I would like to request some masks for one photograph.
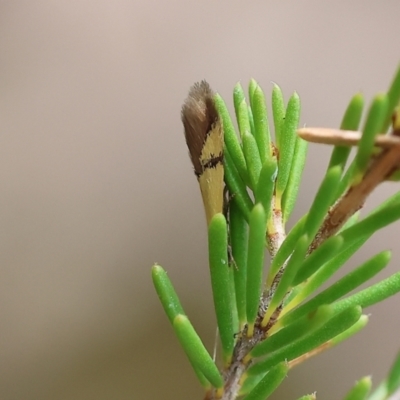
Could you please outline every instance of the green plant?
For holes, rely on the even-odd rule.
[[[300,112],[300,100],[295,92],[286,105],[279,87],[274,85],[272,96],[275,142],[271,141],[264,93],[255,80],[250,81],[247,103],[242,87],[238,84],[234,90],[234,104],[239,131],[237,135],[225,104],[219,95],[213,95],[205,83],[195,86],[183,108],[184,129],[194,129],[187,113],[193,112],[199,117],[204,134],[195,151],[190,150],[200,184],[213,187],[201,187],[208,218],[210,272],[222,354],[222,364],[219,369],[191,324],[164,269],[156,264],[152,270],[153,282],[168,317],[206,394],[205,399],[233,400],[243,395],[246,400],[261,400],[267,398],[279,385],[292,367],[352,336],[367,324],[368,316],[362,313],[364,309],[400,291],[400,272],[353,294],[349,294],[388,265],[391,255],[389,251],[382,251],[316,295],[315,291],[333,275],[375,232],[400,219],[400,191],[361,219],[358,211],[363,205],[368,195],[384,180],[399,180],[400,156],[400,111],[397,107],[400,99],[400,67],[388,92],[375,97],[367,112],[361,133],[354,133],[359,129],[364,107],[363,97],[358,94],[351,99],[343,118],[340,130],[308,129],[297,130]],[[301,138],[334,145],[328,168],[309,211],[286,234],[285,225],[295,205],[307,150],[307,142]],[[381,400],[389,398],[400,386],[400,355],[385,380],[372,395],[370,377],[361,378],[347,394],[346,400]],[[215,148],[222,131],[224,140],[223,167],[229,210],[224,216],[219,202],[210,206],[210,198],[224,189],[210,178],[223,162]],[[266,283],[263,278],[265,248],[270,256]],[[358,144],[357,153],[346,169],[351,145]],[[202,182],[201,177],[206,170],[208,179]],[[314,399],[313,394],[301,399]],[[213,136],[213,143],[206,142]]]

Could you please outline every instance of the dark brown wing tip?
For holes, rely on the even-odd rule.
[[[182,107],[181,117],[184,127],[185,136],[190,155],[191,160],[195,170],[197,177],[202,173],[203,169],[200,159],[201,153],[207,136],[211,130],[213,125],[218,120],[218,114],[214,102],[214,93],[209,84],[204,80],[194,84],[190,89],[187,97]]]
[[[212,98],[214,94],[214,93],[207,81],[203,80],[201,82],[197,82],[192,85],[189,91],[188,98],[190,98],[196,100],[203,100],[207,98]]]

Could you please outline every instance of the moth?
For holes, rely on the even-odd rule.
[[[222,122],[218,114],[214,101],[214,93],[207,82],[205,80],[196,83],[191,87],[188,95],[182,107],[181,116],[186,141],[189,151],[190,158],[193,165],[195,174],[198,180],[202,196],[207,222],[209,224],[213,216],[218,213],[222,213],[224,208],[224,180],[223,153],[224,143]]]

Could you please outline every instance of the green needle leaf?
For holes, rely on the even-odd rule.
[[[243,181],[239,175],[233,162],[229,152],[225,150],[224,157],[224,178],[228,188],[233,197],[232,201],[236,203],[238,207],[241,211],[246,220],[248,220],[250,212],[253,207],[253,203],[248,193],[245,185]]]
[[[301,266],[294,279],[292,285],[295,286],[306,280],[324,264],[330,260],[339,250],[343,243],[343,238],[340,236],[333,236],[327,240],[312,253],[308,256]]]
[[[254,126],[254,134],[260,154],[261,162],[263,164],[272,157],[271,148],[271,141],[267,113],[266,103],[264,94],[261,88],[257,85],[253,92],[251,99],[251,105],[253,114]]]
[[[152,268],[152,277],[153,283],[164,310],[168,317],[171,323],[172,323],[175,318],[178,314],[185,314],[183,308],[180,303],[179,298],[165,270],[161,266],[156,264]]]
[[[398,192],[388,198],[372,211],[369,215],[370,216],[376,213],[388,208],[392,206],[400,206],[400,191],[398,191]]]
[[[290,301],[285,306],[282,311],[282,316],[296,306],[325,283],[337,270],[347,262],[350,258],[367,240],[369,236],[359,239],[350,246],[340,250],[340,252],[323,265],[303,286]],[[311,254],[315,254],[322,246]]]
[[[345,400],[365,400],[367,397],[372,385],[371,377],[367,376],[358,381],[348,393],[344,399]]]
[[[246,221],[235,202],[231,202],[229,208],[229,213],[230,239],[232,250],[232,254],[235,265],[232,267],[234,274],[236,300],[240,329],[241,330],[247,321],[246,316],[246,288],[247,266],[247,261],[248,253],[247,249],[248,243],[248,227]]]
[[[357,130],[359,126],[361,120],[364,103],[364,98],[362,94],[358,93],[352,97],[343,117],[341,124],[341,129],[348,130]]]
[[[234,89],[233,94],[233,98],[235,113],[240,133],[242,134],[242,132],[240,126],[241,124],[239,114],[240,116],[240,108],[243,102],[245,102],[245,94],[241,85],[239,81],[235,86]],[[247,115],[247,110],[246,113]]]
[[[329,343],[330,347],[336,346],[338,344],[344,341],[353,336],[366,326],[370,318],[366,315],[362,315],[358,321],[352,326],[343,332],[332,339]],[[335,305],[333,305],[333,307],[337,312]]]
[[[305,395],[298,399],[299,400],[316,400],[316,395],[314,392],[313,394]]]
[[[388,203],[385,207],[378,208],[365,218],[347,229],[342,231],[341,235],[343,238],[345,243],[352,243],[359,238],[364,236],[371,235],[375,232],[382,228],[399,219],[400,219],[400,209],[399,205],[394,203],[392,204]]]
[[[278,85],[274,84],[272,95],[272,106],[274,123],[275,133],[275,141],[278,148],[282,148],[280,143],[282,130],[285,119],[285,115],[286,111],[283,97],[283,93]]]
[[[282,201],[282,207],[283,221],[286,223],[290,216],[295,206],[300,185],[302,175],[306,159],[307,152],[309,143],[297,136],[291,170],[288,183],[286,188],[283,194]]]
[[[279,270],[283,265],[293,251],[295,245],[301,236],[303,232],[305,223],[307,218],[307,214],[302,217],[290,231],[281,245],[272,261],[268,274],[267,283],[267,287],[271,286],[274,278]]]
[[[246,133],[251,134],[252,130],[251,131],[251,126],[248,109],[248,106],[245,100],[244,98],[239,105],[236,111],[237,115],[237,119],[239,128],[240,135],[243,141],[243,135]]]
[[[286,314],[282,318],[281,324],[285,325],[310,312],[322,304],[330,304],[359,286],[374,276],[386,266],[390,260],[391,252],[385,251],[376,255],[354,270],[349,273],[329,287],[307,302]]]
[[[381,281],[371,286],[366,289],[362,290],[355,294],[347,297],[334,303],[335,310],[341,310],[349,306],[355,305],[359,305],[365,308],[375,304],[384,300],[389,297],[400,292],[400,272],[394,274],[388,278]]]
[[[274,367],[270,369],[264,377],[256,386],[243,400],[264,400],[268,398],[276,389],[281,383],[286,376],[288,372],[289,368],[286,362],[281,362]]]
[[[196,375],[201,385],[205,390],[206,391],[210,390],[212,387],[212,386],[201,371],[189,360]]]
[[[277,332],[268,337],[263,341],[257,344],[250,353],[250,356],[255,357],[260,357],[277,350],[291,343],[294,337],[294,331],[297,339],[326,323],[334,314],[333,307],[329,305],[322,305],[315,312],[308,314],[289,325],[281,329]]]
[[[239,391],[239,396],[243,396],[243,395],[247,394],[254,389],[259,382],[264,378],[265,373],[261,373],[263,374],[248,376],[250,375],[246,375],[245,379]]]
[[[255,133],[254,119],[252,110],[250,106],[248,106],[248,115],[251,131],[251,133],[254,137]]]
[[[277,198],[281,198],[286,188],[290,175],[294,152],[297,137],[296,133],[300,116],[300,100],[296,92],[294,93],[289,100],[286,111],[285,117],[280,136],[279,145],[278,174],[276,186],[276,194]]]
[[[186,354],[191,362],[206,378],[215,388],[223,388],[223,379],[216,366],[197,333],[187,317],[183,315],[179,315],[174,318],[173,325],[176,334]]]
[[[384,133],[387,131],[391,123],[391,119],[394,108],[399,104],[400,100],[400,66],[399,66],[396,73],[394,77],[390,88],[387,94],[389,102],[384,122],[381,129],[381,132]]]
[[[326,324],[304,336],[298,339],[293,340],[290,344],[269,354],[267,358],[251,366],[248,371],[249,374],[258,374],[269,369],[278,363],[285,360],[290,361],[303,355],[330,340],[355,324],[361,318],[361,307],[351,307],[338,314],[334,315]]]
[[[374,391],[368,398],[368,400],[387,400],[388,396],[386,384],[386,381],[383,381]],[[389,399],[392,400],[396,400],[394,399]]]
[[[249,222],[249,237],[248,248],[246,294],[246,304],[248,327],[248,335],[252,337],[255,322],[258,312],[259,302],[261,294],[262,284],[262,275],[264,263],[266,223],[266,216],[262,204],[257,204],[254,207],[250,215]]]
[[[221,341],[224,359],[226,366],[230,363],[233,350],[234,342],[233,312],[236,308],[234,297],[232,291],[232,284],[228,262],[228,251],[227,228],[225,217],[221,214],[216,214],[212,219],[209,225],[209,233],[208,238],[210,271],[215,310],[216,314],[218,327]]]
[[[225,146],[232,158],[232,165],[234,165],[243,182],[248,183],[248,179],[247,168],[245,158],[234,127],[232,121],[230,117],[229,112],[224,101],[219,94],[215,94],[214,99],[215,105],[222,122],[224,133],[224,140]]]
[[[251,108],[247,105],[244,92],[242,87],[240,83],[236,83],[233,94],[235,112],[240,135],[243,141],[243,134],[246,133],[253,134],[254,130],[254,123]]]
[[[375,137],[379,133],[386,115],[388,106],[388,100],[386,95],[380,95],[375,97],[369,111],[361,139],[358,146],[358,150],[355,159],[355,168],[353,177],[354,181],[355,185],[361,180],[370,161],[373,152]]]
[[[255,91],[258,86],[258,85],[255,79],[252,78],[249,83],[249,89],[248,87],[249,95],[250,106],[253,107],[253,96]]]
[[[364,97],[360,94],[356,94],[351,100],[344,114],[340,128],[344,130],[357,130],[359,126],[361,120],[364,103]],[[343,171],[349,155],[351,151],[351,146],[335,146],[332,153],[328,169],[335,166],[340,166]]]
[[[259,151],[257,145],[256,140],[252,134],[246,131],[242,133],[243,149],[245,157],[248,168],[248,172],[250,180],[250,186],[253,191],[255,191],[258,183],[259,178],[262,165],[261,166],[261,161]]]
[[[304,231],[309,237],[312,240],[316,234],[324,219],[334,199],[337,190],[337,186],[340,180],[341,174],[341,170],[339,166],[335,166],[328,170],[319,188],[311,207],[304,227]]]
[[[259,178],[255,193],[256,202],[258,202],[262,204],[266,213],[267,222],[271,212],[271,204],[274,190],[275,186],[275,180],[277,172],[277,163],[275,158],[271,158],[266,161],[262,167]]]
[[[184,311],[181,305],[178,297],[173,287],[171,282],[168,277],[166,271],[162,267],[158,265],[154,265],[152,269],[152,274],[153,282],[160,300],[169,319],[172,325],[175,318],[179,315],[184,315]],[[189,360],[191,363],[195,373],[198,379],[201,384],[206,390],[210,388],[210,384],[203,374],[196,365],[195,366],[190,358]]]
[[[399,352],[392,366],[387,379],[387,384],[388,394],[390,395],[394,393],[400,386],[400,354]]]
[[[294,276],[298,271],[300,266],[304,261],[305,256],[308,248],[309,240],[307,235],[303,235],[297,243],[293,253],[288,262],[283,272],[276,289],[272,296],[271,300],[266,313],[262,322],[262,326],[266,326],[269,320],[273,313],[276,309],[282,302],[290,287],[293,281]]]

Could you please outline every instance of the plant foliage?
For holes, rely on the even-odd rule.
[[[205,391],[205,399],[232,400],[242,396],[247,400],[264,400],[275,390],[294,366],[352,336],[366,325],[369,320],[363,309],[400,292],[400,272],[362,290],[354,291],[388,265],[391,255],[389,251],[380,252],[317,294],[317,290],[341,268],[354,253],[358,251],[375,232],[400,219],[400,191],[366,215],[360,218],[359,211],[369,194],[384,180],[398,180],[400,161],[400,131],[400,73],[399,69],[388,91],[374,98],[362,123],[364,100],[359,93],[351,99],[345,113],[338,133],[341,139],[333,142],[332,154],[326,172],[308,212],[287,233],[286,225],[296,202],[307,152],[307,142],[297,134],[300,115],[300,98],[295,92],[285,104],[281,89],[275,84],[272,91],[272,110],[275,141],[271,137],[267,113],[267,101],[261,88],[255,80],[250,80],[248,100],[240,83],[234,88],[233,99],[238,129],[237,134],[224,100],[216,93],[213,100],[224,130],[224,170],[229,210],[228,214],[216,213],[208,225],[209,265],[222,357],[222,364],[217,366],[191,324],[165,271],[161,266],[155,265],[152,270],[154,285],[167,315],[188,358]],[[400,355],[385,381],[370,395],[371,381],[369,377],[361,378],[346,395],[345,400],[387,400],[400,387]],[[347,130],[360,132],[355,158],[347,167],[351,144]],[[381,135],[390,136],[391,145],[378,145]],[[301,399],[315,399],[314,393]],[[262,279],[267,264],[267,279]]]

